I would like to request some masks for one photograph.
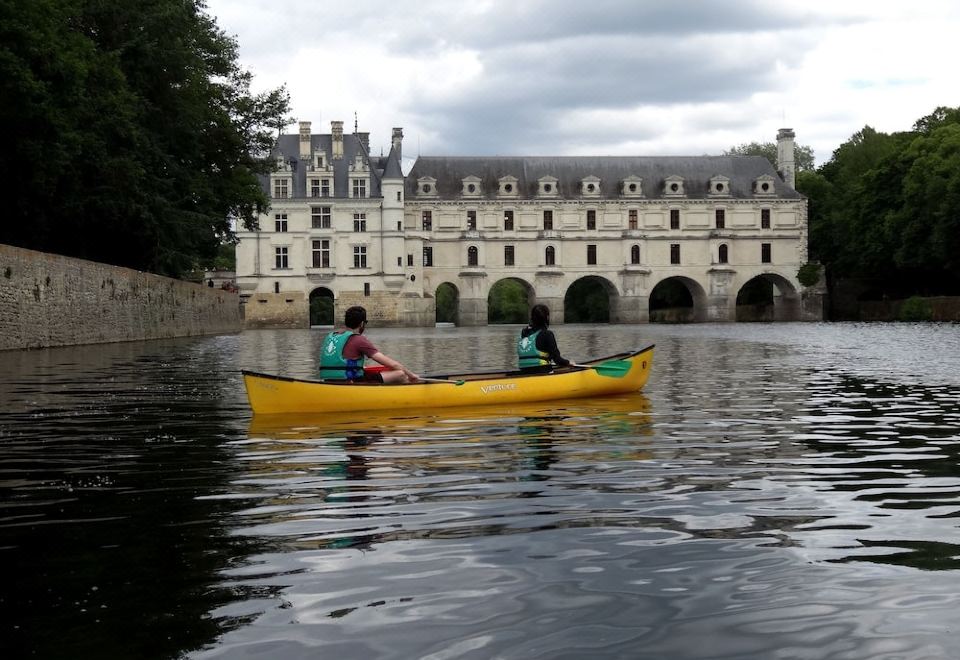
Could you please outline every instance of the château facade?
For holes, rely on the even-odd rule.
[[[803,290],[796,272],[807,260],[807,200],[794,189],[794,133],[789,128],[778,131],[778,169],[761,156],[640,157],[419,157],[406,177],[401,170],[402,130],[395,127],[388,156],[371,157],[367,133],[343,134],[343,122],[334,121],[329,134],[312,134],[310,122],[301,122],[298,135],[281,135],[276,146],[277,170],[264,180],[273,203],[256,232],[238,232],[237,276],[247,327],[310,325],[310,299],[332,299],[335,320],[351,305],[362,304],[378,325],[427,326],[435,323],[437,289],[444,284],[454,287],[459,325],[486,325],[490,290],[504,278],[521,282],[530,301],[549,305],[554,323],[563,323],[565,301],[573,284],[586,277],[607,294],[611,323],[644,323],[656,316],[657,287],[682,285],[692,303],[678,318],[695,321],[736,321],[738,294],[758,279],[773,289],[769,317],[778,320],[821,320],[820,292]]]

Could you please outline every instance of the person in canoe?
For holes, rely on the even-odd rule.
[[[529,370],[548,371],[551,367],[551,363],[558,366],[570,366],[570,361],[562,357],[557,346],[556,339],[552,331],[548,329],[550,313],[548,306],[541,304],[536,304],[531,308],[529,325],[522,329],[517,346],[520,370]]]
[[[346,310],[344,322],[345,329],[329,333],[323,340],[320,358],[320,377],[325,380],[342,380],[393,383],[417,382],[420,378],[396,360],[384,354],[363,335],[367,324],[366,309],[361,306],[353,306]],[[387,370],[375,372],[365,372],[363,364],[366,358],[385,366]]]

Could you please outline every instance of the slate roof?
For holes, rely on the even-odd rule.
[[[677,156],[655,157],[580,156],[568,157],[418,157],[405,181],[405,193],[409,199],[424,199],[417,195],[417,182],[422,176],[436,179],[437,199],[461,199],[462,179],[471,175],[481,178],[482,199],[498,199],[499,177],[511,175],[517,178],[519,199],[537,198],[538,181],[541,177],[550,176],[558,178],[559,198],[580,199],[580,181],[591,175],[600,178],[600,198],[620,198],[621,181],[630,176],[642,177],[643,199],[678,199],[664,194],[664,180],[673,175],[683,177],[685,196],[679,199],[708,199],[709,182],[712,177],[719,175],[729,178],[729,199],[755,199],[753,192],[755,179],[763,175],[773,176],[775,193],[772,197],[783,199],[801,199],[802,195],[785,184],[771,163],[762,156]]]
[[[358,153],[362,153],[370,168],[370,185],[366,195],[370,198],[378,198],[382,196],[380,182],[382,176],[402,178],[399,161],[396,157],[393,148],[387,157],[374,158],[369,156],[358,135],[344,133],[343,138],[343,157],[339,159],[332,159],[332,134],[311,134],[311,157],[315,150],[324,150],[333,169],[334,198],[347,198],[349,194],[349,168]],[[309,162],[300,161],[299,134],[285,134],[280,136],[271,153],[271,158],[283,157],[290,166],[293,181],[291,193],[292,198],[307,198],[307,169]],[[260,176],[261,184],[269,196],[269,176]],[[315,173],[319,177],[323,173]]]

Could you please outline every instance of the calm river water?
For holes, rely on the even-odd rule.
[[[727,325],[557,326],[564,355],[582,360],[656,342],[652,378],[642,394],[496,409],[439,410],[428,418],[398,413],[252,418],[247,407],[239,369],[311,376],[322,331],[250,331],[231,336],[0,353],[0,658],[410,658],[897,659],[960,658],[960,324],[731,324]],[[470,329],[369,329],[375,343],[422,373],[511,366],[515,326]]]

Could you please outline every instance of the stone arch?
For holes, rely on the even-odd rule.
[[[489,324],[526,323],[529,318],[529,309],[536,301],[536,292],[531,284],[519,277],[506,277],[498,280],[489,287],[487,298],[487,318]]]
[[[662,279],[651,289],[648,303],[649,317],[649,322],[683,323],[702,322],[707,321],[708,299],[704,287],[694,279],[683,276],[671,276]]]
[[[452,323],[459,326],[459,315],[460,292],[458,287],[454,283],[445,281],[439,284],[435,291],[435,323]]]
[[[335,325],[335,319],[334,315],[335,307],[334,303],[335,297],[334,293],[331,289],[324,287],[317,287],[312,290],[309,295],[309,322],[311,326],[330,326]]]
[[[620,296],[616,286],[606,278],[598,275],[589,275],[579,278],[570,283],[564,295],[563,303],[564,323],[607,323],[618,320],[618,315]]]
[[[735,300],[735,320],[740,321],[801,321],[801,299],[797,288],[789,278],[774,272],[767,272],[755,276],[746,281],[738,288]]]

